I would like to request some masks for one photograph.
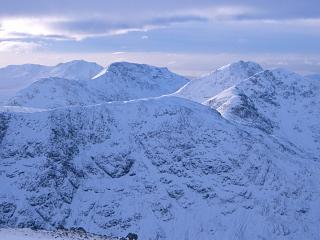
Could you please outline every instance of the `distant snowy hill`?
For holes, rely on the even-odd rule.
[[[2,68],[0,68],[0,79],[1,89],[19,88],[19,87],[28,85],[29,84],[36,79],[40,78],[44,75],[50,71],[51,67],[41,65],[31,64],[26,64],[22,65],[10,65],[6,67]]]
[[[248,62],[240,61],[222,67],[214,71],[208,75],[204,77],[197,79],[193,80],[176,94],[177,96],[185,98],[202,103],[222,91],[242,81],[263,70],[259,64],[252,62]]]
[[[76,80],[86,80],[90,79],[100,72],[103,68],[95,63],[83,61],[84,60],[75,60],[70,62],[62,63],[52,67],[40,65],[31,64],[17,65],[10,65],[6,67],[0,69],[0,94],[1,92],[0,102],[6,100],[14,95],[18,91],[41,78],[56,77],[60,78],[64,78]]]
[[[63,106],[74,105],[80,105],[93,104],[100,103],[103,99],[100,95],[96,94],[90,90],[85,81],[79,81],[60,78],[51,77],[39,80],[31,84],[31,85],[15,94],[15,96],[8,101],[5,105],[16,106],[21,106],[37,108],[54,108]]]
[[[171,72],[166,68],[159,68],[143,64],[138,64],[123,62],[111,64],[108,68],[102,71],[90,81],[71,81],[67,79],[53,78],[42,79],[34,83],[17,93],[7,104],[11,105],[44,108],[53,108],[74,105],[87,105],[113,101],[121,101],[149,97],[155,97],[167,94],[173,93],[189,81],[185,78]]]
[[[55,77],[68,79],[77,80],[88,80],[95,76],[98,73],[103,69],[101,66],[93,62],[88,62],[81,60],[75,60],[73,61],[68,62],[64,63],[61,63],[51,68],[49,72],[45,76],[41,76],[42,78],[49,77]]]
[[[222,92],[205,103],[216,109],[227,119],[248,125],[256,127],[266,132],[288,140],[297,146],[315,155],[320,154],[320,81],[306,78],[294,73],[284,70],[279,69],[275,70],[266,70]]]

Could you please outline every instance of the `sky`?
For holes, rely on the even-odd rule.
[[[255,61],[268,68],[282,67],[304,74],[320,73],[320,0],[234,0],[228,1],[216,0],[157,0],[54,0],[0,0],[0,67],[11,64],[34,63],[50,65],[75,59],[94,61],[104,66],[116,61],[130,61],[169,67],[173,71],[190,76],[197,76],[205,74],[220,66],[240,59]]]

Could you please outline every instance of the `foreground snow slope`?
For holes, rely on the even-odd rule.
[[[312,155],[320,156],[320,81],[306,78],[294,73],[284,70],[278,69],[273,71],[267,70],[262,72],[228,89],[209,100],[205,103],[216,109],[227,119],[258,128],[267,133],[289,141]]]
[[[208,75],[201,78],[192,80],[191,82],[178,92],[176,93],[176,97],[177,96],[185,98],[202,103],[212,97],[224,90],[246,79],[263,70],[259,64],[252,62],[239,61],[234,63],[224,66],[214,71]]]
[[[138,99],[136,98],[154,97],[175,92],[189,81],[185,78],[171,72],[166,68],[160,68],[142,64],[138,64],[123,62],[118,63],[114,63],[94,77],[91,81],[71,81],[67,79],[57,78],[48,78],[39,80],[16,94],[8,103],[8,105],[44,108],[53,108],[74,105],[86,105],[95,104],[103,102]]]
[[[82,232],[72,231],[58,230],[60,231],[37,231],[29,229],[10,229],[2,228],[4,229],[0,229],[0,239],[5,240],[115,240],[119,238],[113,238],[102,236],[95,235]]]
[[[33,64],[15,65],[10,65],[6,67],[0,69],[0,101],[4,101],[13,96],[16,92],[41,78],[56,77],[60,78],[64,78],[76,80],[87,80],[93,77],[102,70],[102,67],[95,63],[83,61],[84,60],[75,60],[73,61],[59,64],[55,66],[46,66]]]
[[[227,121],[216,111],[206,106],[183,99],[172,97],[161,97],[155,99],[113,103],[82,107],[70,107],[46,111],[18,110],[17,106],[12,113],[8,107],[0,116],[0,227],[35,227],[53,229],[60,227],[81,227],[91,232],[115,236],[122,236],[129,232],[137,232],[140,239],[280,239],[318,239],[320,209],[319,154],[311,157],[306,152],[281,139],[254,128]]]

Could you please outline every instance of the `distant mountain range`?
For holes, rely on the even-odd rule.
[[[10,105],[43,108],[53,108],[74,105],[89,105],[113,101],[119,101],[135,99],[147,97],[155,97],[174,92],[190,80],[177,75],[169,71],[165,68],[159,68],[146,65],[122,62],[112,64],[93,77],[89,78],[85,81],[69,80],[71,79],[53,77],[40,79],[24,89],[20,91],[5,104]],[[81,68],[78,70],[81,72]]]
[[[16,65],[10,65],[6,67],[0,69],[0,101],[4,102],[16,94],[16,92],[26,87],[32,83],[42,78],[56,77],[77,80],[85,80],[90,79],[100,72],[104,68],[95,63],[88,62],[81,60],[77,60],[65,63],[61,63],[55,66],[48,66],[32,64]]]

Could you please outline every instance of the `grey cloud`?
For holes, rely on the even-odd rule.
[[[57,0],[53,1],[39,0],[1,0],[0,16],[26,16],[24,15],[32,16],[65,15],[77,16],[82,14],[96,16],[110,16],[130,19],[139,18],[143,15],[161,14],[167,12],[195,8],[205,8],[219,6],[246,6],[255,8],[259,11],[253,15],[242,16],[242,18],[248,17],[249,18],[287,19],[294,18],[316,18],[320,17],[320,0],[299,1],[289,0],[241,0],[243,1],[235,0],[174,0],[176,1],[168,0],[157,1],[143,0],[137,0],[133,1],[129,0],[93,0],[89,1],[85,0]]]
[[[113,31],[131,29],[142,29],[146,26],[161,27],[176,23],[180,23],[193,21],[202,22],[207,21],[207,19],[203,17],[192,16],[190,15],[185,15],[185,16],[159,17],[151,19],[146,19],[141,21],[131,22],[118,22],[106,19],[97,18],[95,19],[78,20],[62,21],[52,23],[50,26],[58,30],[68,31],[68,32],[76,34],[104,34]]]

